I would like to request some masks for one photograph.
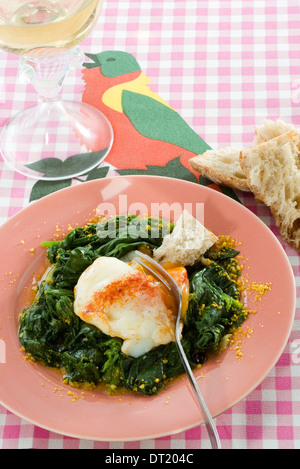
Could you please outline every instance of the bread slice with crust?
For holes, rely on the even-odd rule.
[[[240,164],[246,175],[249,187],[256,197],[270,208],[282,236],[291,246],[300,249],[300,172],[299,163],[300,141],[299,133],[295,130],[291,130],[263,143],[242,150],[240,154]]]
[[[164,237],[163,244],[153,251],[153,256],[156,261],[162,264],[170,262],[174,264],[178,263],[184,266],[191,265],[197,262],[212,245],[218,241],[218,237],[206,228],[186,210],[184,210],[178,219],[172,232]]]
[[[246,176],[240,165],[239,157],[241,149],[233,147],[228,147],[220,150],[208,150],[203,154],[191,158],[189,162],[192,168],[203,176],[218,184],[224,185],[236,189],[244,191],[250,191]],[[253,145],[257,145],[265,142],[291,130],[296,130],[300,135],[300,129],[291,124],[285,122],[281,119],[274,120],[268,119],[264,119],[261,124],[255,127],[255,132]]]
[[[239,162],[240,148],[229,147],[219,150],[207,150],[204,154],[196,156],[190,159],[189,162],[192,168],[203,176],[218,184],[225,185],[234,189],[238,189],[244,191],[248,191],[250,190],[248,186],[246,176],[242,170]]]

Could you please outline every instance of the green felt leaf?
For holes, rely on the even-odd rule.
[[[52,193],[65,188],[71,186],[72,180],[70,179],[65,179],[67,180],[54,181],[50,181],[40,180],[35,183],[32,188],[30,196],[30,202],[37,200]]]
[[[93,180],[106,177],[107,174],[109,170],[109,168],[107,165],[106,167],[96,168],[92,170],[89,172],[87,177],[86,180],[87,181]]]
[[[49,176],[59,174],[63,167],[63,162],[58,158],[46,158],[26,165],[26,167],[32,170],[43,174],[47,176]]]
[[[139,169],[129,169],[117,170],[122,175],[152,175],[169,177],[173,178],[182,179],[197,183],[197,177],[183,165],[182,165],[180,161],[180,156],[168,162],[165,166],[157,166],[147,165],[147,169],[143,170]]]
[[[199,183],[204,186],[208,186],[214,183],[209,179],[201,175],[199,177]]]
[[[241,201],[237,195],[234,191],[234,190],[226,186],[222,185],[219,185],[220,188],[223,193],[224,194],[232,198],[237,201],[237,202],[242,203]]]
[[[152,98],[141,94],[126,90],[123,90],[122,97],[122,104],[124,112],[138,132],[144,136],[153,139],[170,143],[197,154],[202,154],[211,147],[187,124],[177,112]]]
[[[47,158],[25,165],[30,169],[43,174],[45,178],[46,177],[63,177],[67,178],[72,176],[75,173],[83,173],[88,171],[91,167],[95,166],[101,162],[104,158],[107,152],[107,149],[104,150],[73,155],[67,158],[64,162],[58,158]]]

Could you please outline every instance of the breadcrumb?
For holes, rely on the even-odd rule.
[[[250,294],[252,294],[256,293],[254,300],[255,302],[260,301],[261,303],[262,299],[261,297],[265,295],[267,291],[271,290],[271,287],[272,283],[270,282],[263,284],[265,283],[261,283],[259,284],[255,281],[248,285],[247,291],[248,290]]]

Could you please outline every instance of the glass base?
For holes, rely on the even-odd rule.
[[[0,150],[5,160],[11,168],[24,175],[33,179],[54,180],[60,180],[77,177],[86,173],[96,167],[106,156],[110,150],[113,142],[113,130],[108,120],[100,111],[85,103],[57,100],[53,101],[42,101],[35,106],[25,109],[12,118],[2,129],[0,136]]]

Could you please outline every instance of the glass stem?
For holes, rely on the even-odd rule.
[[[54,56],[46,57],[22,57],[20,62],[19,73],[20,82],[32,84],[38,93],[40,101],[45,102],[51,102],[61,99],[61,91],[66,76],[70,69],[73,69],[81,66],[84,60],[84,55],[79,46],[75,48]]]

